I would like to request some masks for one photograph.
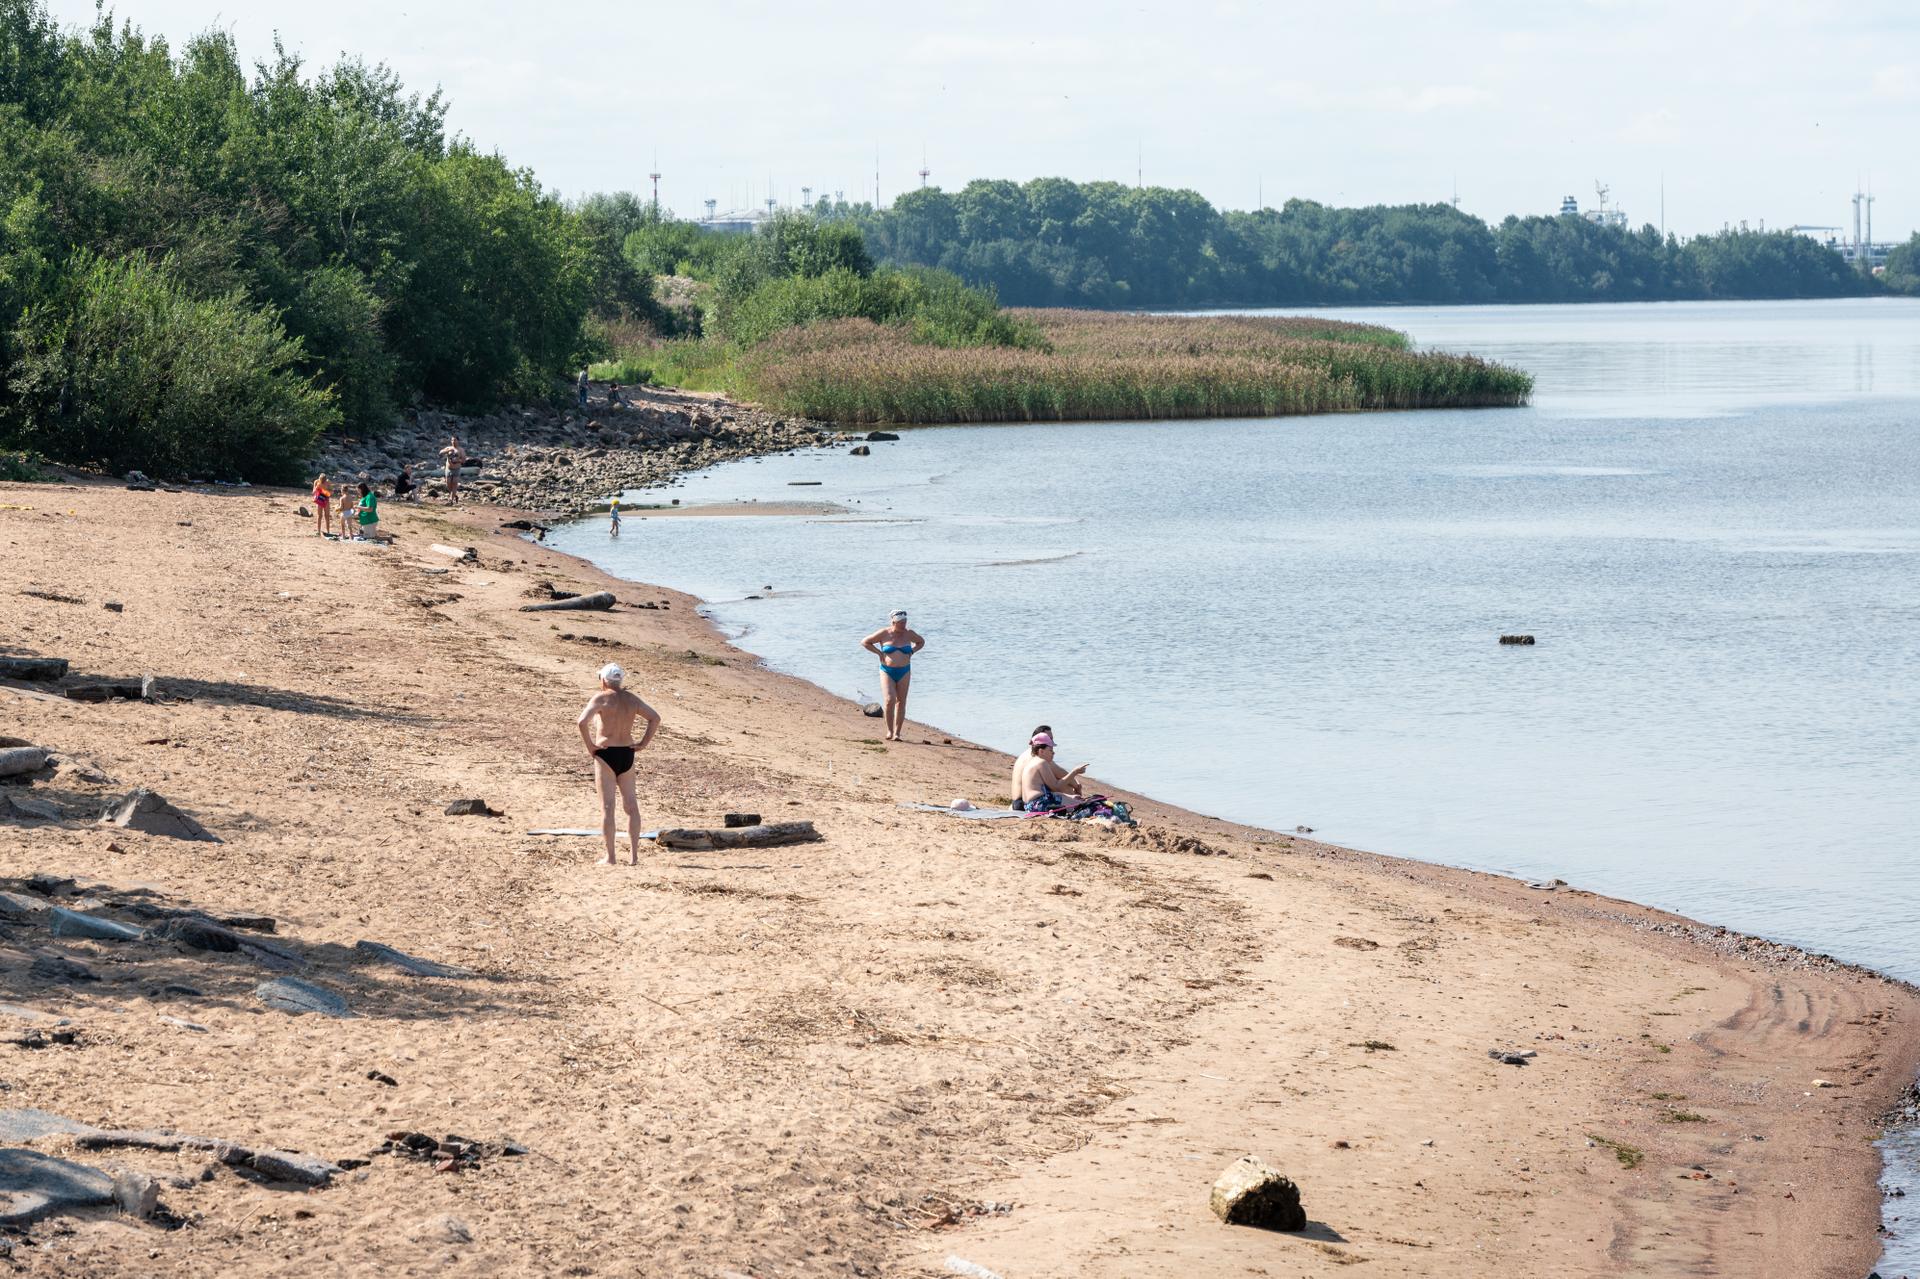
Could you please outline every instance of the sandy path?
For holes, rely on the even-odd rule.
[[[451,1172],[383,1155],[324,1190],[297,1192],[226,1170],[162,1194],[187,1225],[171,1231],[104,1213],[37,1227],[15,1260],[44,1274],[343,1273],[755,1275],[936,1273],[953,1253],[1008,1276],[1263,1273],[1483,1274],[1553,1256],[1556,1272],[1859,1276],[1876,1256],[1873,1122],[1920,1060],[1912,991],[1819,963],[1733,957],[1665,933],[1670,916],[1220,825],[1141,800],[1143,834],[968,823],[898,809],[899,800],[996,795],[1006,760],[927,730],[889,748],[846,703],[752,665],[718,642],[683,597],[616,583],[626,607],[606,615],[517,613],[533,582],[603,585],[587,567],[431,511],[394,510],[399,548],[342,546],[312,538],[286,494],[130,494],[111,487],[0,486],[0,535],[0,650],[66,654],[86,673],[155,673],[190,702],[80,705],[0,683],[0,733],[29,737],[113,780],[67,771],[34,789],[78,811],[134,784],[152,785],[224,837],[218,847],[108,831],[85,824],[0,826],[0,874],[62,874],[216,912],[270,913],[309,977],[349,997],[356,1019],[290,1018],[257,1002],[258,962],[160,944],[53,940],[34,919],[0,921],[5,1000],[72,1018],[81,1042],[15,1056],[6,1102],[124,1126],[163,1126],[362,1158],[393,1128],[523,1141],[534,1153]],[[572,718],[608,656],[625,664],[668,723],[640,770],[646,824],[712,824],[725,810],[814,819],[825,843],[746,853],[648,853],[639,869],[595,867],[597,840],[527,837],[528,828],[596,820]],[[1251,1149],[1295,1175],[1316,1226],[1302,1237],[1226,1229],[1206,1214],[1205,1190],[1222,1165]],[[481,972],[475,981],[410,978],[351,950],[364,937]],[[204,1155],[81,1156],[191,1178]],[[31,971],[50,950],[90,966],[101,980],[67,985]],[[470,793],[507,812],[503,819],[444,817],[446,801]],[[426,542],[480,545],[480,563],[448,568]],[[1525,1069],[1489,1062],[1489,1046],[1537,1048]]]

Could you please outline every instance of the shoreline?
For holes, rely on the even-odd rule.
[[[1553,1254],[1566,1274],[1716,1264],[1733,1273],[1859,1277],[1878,1256],[1877,1130],[1920,1063],[1920,995],[1884,976],[1614,899],[1320,844],[1138,800],[1138,833],[958,822],[894,805],[995,791],[1007,758],[915,723],[910,744],[877,749],[853,704],[742,659],[684,595],[634,583],[500,529],[512,508],[388,507],[397,548],[346,547],[314,539],[285,490],[129,494],[88,485],[0,485],[0,536],[17,552],[0,591],[24,607],[17,647],[70,654],[90,672],[149,668],[192,702],[81,704],[0,694],[20,731],[125,783],[146,781],[218,829],[222,847],[116,834],[78,823],[23,827],[2,868],[156,884],[170,896],[279,915],[285,944],[363,936],[493,972],[485,999],[428,1018],[407,1010],[456,986],[388,987],[316,950],[311,974],[350,993],[360,1019],[330,1022],[255,1012],[237,959],[169,1009],[211,1028],[199,1038],[106,1007],[152,1008],[93,942],[77,954],[110,975],[94,994],[13,968],[16,998],[66,1012],[125,1056],[104,1078],[82,1050],[24,1054],[12,1098],[83,1120],[223,1133],[268,1127],[288,1148],[347,1153],[395,1123],[514,1134],[547,1157],[448,1179],[375,1160],[369,1178],[299,1197],[315,1221],[291,1220],[282,1193],[227,1179],[167,1195],[205,1220],[167,1236],[101,1219],[31,1251],[107,1273],[187,1273],[347,1249],[364,1273],[456,1254],[472,1267],[589,1265],[625,1247],[664,1274],[833,1268],[934,1275],[950,1253],[1010,1276],[1191,1274],[1277,1264],[1288,1273],[1475,1274]],[[616,655],[669,719],[642,783],[648,823],[712,823],[721,804],[819,819],[826,843],[753,857],[652,856],[637,875],[588,866],[592,848],[517,833],[588,818],[576,751],[563,743],[585,671]],[[1298,1179],[1317,1230],[1301,1238],[1222,1228],[1205,1213],[1206,1184],[1249,1148]],[[608,614],[517,612],[537,576],[631,601]],[[567,1167],[577,1142],[618,1155],[591,1163],[629,1214],[600,1215]],[[447,795],[483,793],[514,814],[507,822],[441,817]],[[442,1210],[473,1226],[469,1245],[415,1237],[415,1221]],[[453,534],[478,546],[478,561],[451,566],[425,549]],[[49,793],[69,807],[108,788],[63,775]],[[1487,1061],[1489,1047],[1537,1048],[1523,1069]],[[337,1084],[303,1083],[322,1060],[350,1068]],[[86,605],[19,599],[24,589],[56,589]],[[370,1065],[399,1078],[398,1092],[359,1080]],[[161,728],[186,751],[138,745]]]

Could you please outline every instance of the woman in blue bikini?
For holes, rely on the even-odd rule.
[[[905,708],[911,680],[911,659],[913,654],[924,649],[927,643],[922,635],[908,628],[906,611],[895,611],[891,616],[889,626],[873,633],[863,640],[863,647],[878,656],[885,679],[885,719],[887,740],[901,741],[905,720]]]

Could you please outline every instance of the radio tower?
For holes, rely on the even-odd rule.
[[[807,208],[812,209],[812,204],[811,195],[812,189],[809,185],[801,188],[803,199],[803,203]]]
[[[920,186],[924,189],[927,185],[931,170],[928,166],[924,146],[923,149],[923,162],[921,168],[917,171],[920,179]]]
[[[652,167],[653,171],[649,174],[652,184],[653,193],[652,198],[653,212],[657,219],[660,209],[658,188],[660,179],[662,175],[658,172],[657,153],[655,153],[654,160]]]
[[[714,198],[706,198],[704,204],[706,209],[708,222],[712,222],[715,217],[718,201]]]

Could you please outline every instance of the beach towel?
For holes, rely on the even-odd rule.
[[[952,817],[973,820],[996,820],[1026,817],[1030,814],[1011,809],[977,809],[957,810],[948,806],[923,803],[907,803],[899,806],[908,809],[933,812]]]

